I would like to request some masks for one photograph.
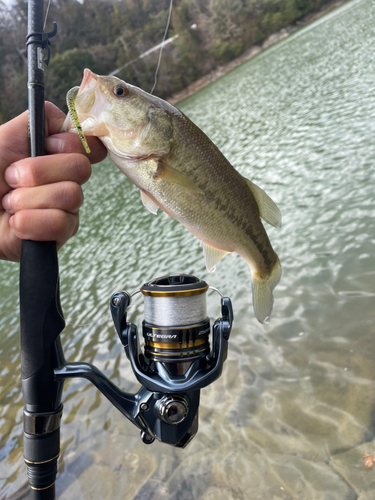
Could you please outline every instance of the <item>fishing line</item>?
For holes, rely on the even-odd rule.
[[[157,67],[155,73],[154,83],[150,93],[152,94],[156,86],[157,82],[157,77],[161,61],[162,54],[164,45],[169,27],[170,23],[171,15],[172,10],[173,0],[171,0],[170,3],[168,18],[166,27],[160,50],[158,62]]]
[[[43,27],[43,31],[45,30],[46,24],[47,19],[50,6],[51,2],[51,0],[49,0],[46,11],[44,23]]]
[[[178,297],[168,296],[164,297],[144,296],[145,322],[162,327],[187,325],[201,322],[207,318],[206,298],[204,293],[193,296],[184,296]]]

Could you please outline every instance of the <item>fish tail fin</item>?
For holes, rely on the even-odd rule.
[[[281,274],[281,266],[278,258],[270,275],[263,279],[255,270],[252,270],[252,280],[253,302],[254,313],[260,323],[265,323],[270,317],[273,305],[273,296],[272,292],[280,280]]]

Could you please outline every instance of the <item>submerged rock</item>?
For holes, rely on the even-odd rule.
[[[358,500],[373,500],[375,487],[375,463],[372,467],[366,468],[365,465],[366,461],[364,455],[375,452],[375,438],[373,441],[361,444],[357,447],[336,455],[331,458],[330,465],[337,473],[341,475],[346,482],[360,495]]]

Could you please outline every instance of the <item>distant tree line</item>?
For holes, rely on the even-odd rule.
[[[58,34],[51,40],[52,58],[46,73],[46,98],[65,110],[65,95],[70,88],[81,83],[83,69],[87,67],[99,74],[107,74],[120,67],[161,42],[168,18],[169,0],[52,0],[45,30],[50,30],[54,19],[58,24]],[[219,65],[231,60],[272,33],[297,20],[308,13],[320,8],[328,0],[174,0],[171,21],[167,37],[178,36],[164,48],[155,94],[164,98],[182,89]],[[13,117],[27,108],[27,71],[25,41],[27,30],[27,0],[17,0],[10,7],[0,0],[0,123]],[[158,51],[153,53],[127,66],[117,76],[148,91],[152,88],[158,56]]]

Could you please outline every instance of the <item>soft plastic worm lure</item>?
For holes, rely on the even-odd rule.
[[[89,148],[88,144],[83,132],[76,110],[75,104],[75,100],[79,90],[78,85],[69,90],[66,97],[67,106],[75,128],[86,152],[88,154],[91,152]]]

